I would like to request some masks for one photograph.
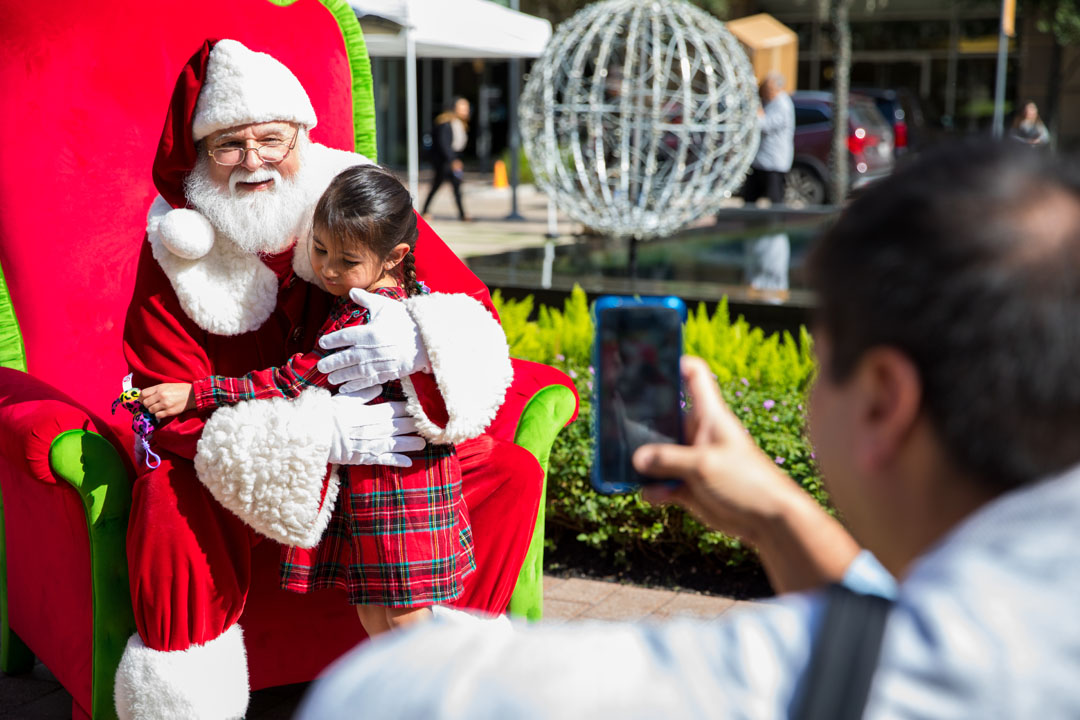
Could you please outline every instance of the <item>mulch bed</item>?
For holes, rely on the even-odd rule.
[[[774,593],[761,566],[755,563],[733,568],[717,563],[684,561],[673,563],[651,556],[642,555],[628,558],[625,563],[617,563],[614,558],[581,543],[571,536],[556,538],[556,550],[545,550],[545,573],[558,577],[572,577],[617,582],[651,588],[689,591],[744,600],[772,597]]]

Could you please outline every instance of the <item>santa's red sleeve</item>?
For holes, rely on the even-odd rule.
[[[293,401],[282,398],[247,402],[215,411],[208,419],[193,412],[183,413],[154,432],[153,447],[194,461],[195,474],[216,500],[260,534],[286,544],[309,547],[316,545],[327,525],[339,490],[336,473],[330,473],[328,464],[333,412],[329,390],[310,388]],[[124,326],[124,352],[136,385],[143,387],[163,382],[192,382],[209,375],[235,372],[259,364],[251,348],[278,345],[258,338],[263,333],[281,332],[273,322],[256,331],[231,337],[214,335],[201,329],[183,311],[172,285],[147,248],[141,255],[134,294]]]
[[[167,278],[151,255],[147,244],[140,256],[133,298],[126,317],[123,338],[125,359],[132,374],[134,387],[145,388],[162,383],[190,382],[213,373],[213,367],[205,348],[206,333],[184,314]],[[191,460],[195,457],[198,441],[204,426],[204,420],[192,410],[176,417],[155,431],[153,437],[154,447]]]
[[[495,318],[483,304],[466,294],[433,293],[410,298],[405,301],[406,308],[417,326],[431,366],[431,373],[417,373],[401,381],[408,399],[407,410],[417,420],[418,432],[432,443],[453,444],[477,437],[484,432],[495,416],[513,379],[513,371],[504,332]]]

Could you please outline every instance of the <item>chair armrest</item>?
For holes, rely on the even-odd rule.
[[[543,605],[543,559],[547,477],[550,452],[556,436],[577,414],[578,398],[568,377],[559,373],[567,381],[545,387],[536,392],[522,410],[514,437],[514,443],[528,450],[536,457],[544,474],[543,485],[534,532],[509,607],[510,614],[533,621],[541,620]]]
[[[122,651],[135,626],[130,601],[125,545],[127,521],[131,498],[131,470],[129,458],[117,450],[115,434],[104,422],[55,388],[25,373],[0,368],[0,455],[10,470],[9,479],[25,478],[27,482],[71,486],[79,496],[86,515],[93,617],[91,705],[93,717],[113,717],[112,680]],[[33,658],[10,629],[8,612],[7,553],[2,497],[0,501],[0,633],[5,641],[11,640],[15,656],[0,657],[5,670],[20,668]],[[3,488],[18,494],[18,483]],[[41,512],[60,512],[59,506],[54,509],[39,508]]]
[[[93,413],[54,387],[28,374],[6,368],[0,368],[0,452],[13,467],[26,475],[43,482],[54,484],[59,480],[50,466],[50,452],[53,441],[64,432],[71,430],[83,430],[100,434],[119,451],[122,446],[115,432]],[[130,477],[133,473],[127,453],[117,452]]]

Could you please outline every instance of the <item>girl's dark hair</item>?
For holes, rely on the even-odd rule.
[[[421,289],[416,277],[414,250],[418,234],[417,222],[409,192],[388,170],[377,165],[360,165],[345,170],[335,177],[316,205],[313,222],[314,228],[341,238],[343,242],[363,247],[374,253],[382,262],[398,244],[405,243],[411,248],[397,268],[404,288],[409,296],[420,295]]]

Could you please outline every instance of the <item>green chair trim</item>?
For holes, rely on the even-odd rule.
[[[92,658],[92,693],[90,715],[95,718],[116,718],[113,691],[115,674],[128,639],[135,631],[126,562],[126,531],[131,502],[131,489],[126,469],[117,450],[102,435],[84,430],[71,430],[59,434],[51,443],[49,459],[52,470],[76,489],[83,502],[88,525],[91,573],[93,643]]]
[[[25,347],[11,297],[6,284],[2,266],[0,266],[0,366],[26,372],[27,368],[26,363]]]
[[[541,620],[543,611],[543,561],[546,496],[549,457],[554,440],[573,415],[576,405],[575,394],[564,385],[552,385],[539,390],[525,406],[515,432],[514,443],[528,450],[537,458],[543,472],[542,493],[532,539],[508,608],[512,615],[532,621]]]

